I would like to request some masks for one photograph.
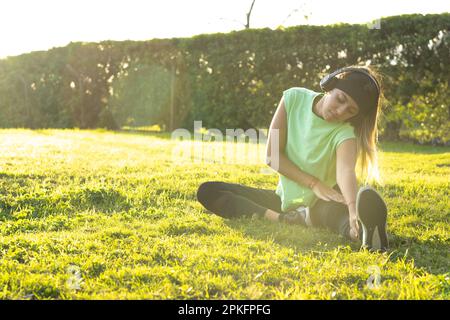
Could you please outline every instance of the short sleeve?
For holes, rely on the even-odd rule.
[[[346,140],[353,138],[356,138],[356,136],[354,132],[354,128],[349,124],[347,124],[341,128],[337,133],[335,136],[334,140],[335,150],[337,150],[338,146],[343,142]]]
[[[303,88],[299,87],[293,87],[288,89],[283,92],[284,102],[287,115],[288,114],[290,114],[291,110],[297,106],[301,105],[303,94],[304,96],[304,92]]]

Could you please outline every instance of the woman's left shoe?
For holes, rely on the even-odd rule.
[[[358,192],[356,202],[356,209],[362,228],[362,248],[366,248],[370,250],[381,251],[385,251],[388,249],[387,224],[387,206],[380,194],[376,190],[369,186],[361,188]]]
[[[306,207],[302,206],[294,210],[284,213],[280,213],[279,217],[279,221],[288,224],[295,224],[299,225],[308,226],[307,220],[308,222],[309,217],[309,207]]]

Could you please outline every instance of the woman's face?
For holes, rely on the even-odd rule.
[[[340,89],[334,88],[333,90],[329,91],[327,95],[325,95],[322,108],[322,115],[325,120],[329,122],[343,122],[349,119],[358,114],[359,108],[354,100],[350,96]]]

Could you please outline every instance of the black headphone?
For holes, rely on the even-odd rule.
[[[348,71],[354,72],[352,71],[357,72],[367,75],[375,85],[377,88],[377,92],[379,97],[380,91],[380,87],[376,79],[368,72],[365,69],[353,67],[345,67],[337,70],[332,73],[327,75],[321,79],[320,84],[321,89],[328,92],[334,88],[338,79],[337,80],[336,75],[346,72],[350,72]]]

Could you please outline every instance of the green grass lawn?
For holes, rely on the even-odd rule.
[[[226,220],[207,213],[196,200],[195,194],[200,182],[218,180],[265,188],[276,188],[277,173],[265,170],[265,165],[250,162],[229,164],[195,161],[185,161],[173,156],[172,151],[177,144],[166,134],[115,133],[104,131],[55,130],[0,130],[0,298],[7,299],[450,299],[450,182],[450,148],[442,148],[389,143],[381,144],[380,167],[384,184],[377,187],[386,200],[389,210],[388,222],[391,250],[387,254],[359,251],[359,246],[325,230],[282,225],[263,220]],[[220,143],[204,143],[206,157],[211,156],[210,148]],[[257,145],[246,144],[251,151]]]

